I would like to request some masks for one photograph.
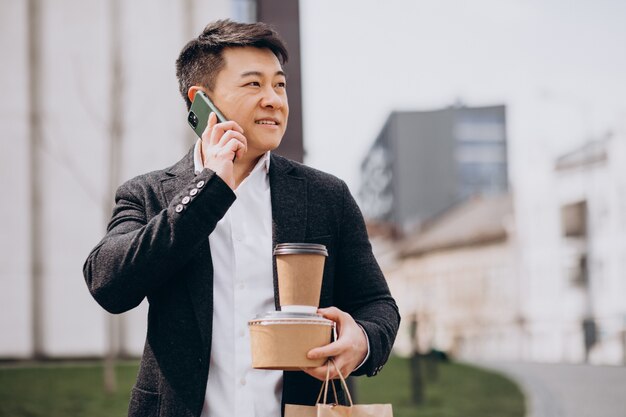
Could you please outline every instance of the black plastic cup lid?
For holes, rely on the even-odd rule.
[[[310,254],[328,256],[328,253],[325,245],[308,243],[283,243],[276,245],[276,246],[273,252],[274,255],[281,255],[304,254]]]

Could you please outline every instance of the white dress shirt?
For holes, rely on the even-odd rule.
[[[201,417],[276,417],[281,415],[283,371],[258,370],[252,369],[249,333],[247,322],[259,314],[275,310],[273,279],[273,244],[271,199],[269,179],[270,152],[268,150],[260,159],[249,175],[234,191],[237,198],[211,234],[209,239],[213,269],[213,317],[212,340],[208,382]],[[204,169],[200,148],[200,138],[194,147],[194,169],[197,174]],[[360,325],[367,342],[367,355],[356,369],[362,366],[370,355],[369,339],[364,329]]]
[[[236,199],[209,237],[213,270],[213,318],[212,341],[208,382],[201,417],[276,417],[281,415],[282,383],[282,371],[254,370],[251,364],[250,340],[247,322],[258,314],[275,310],[273,280],[272,247],[272,218],[269,179],[268,175],[270,160],[268,151],[235,191]],[[194,165],[197,173],[203,169],[199,139],[194,150]]]

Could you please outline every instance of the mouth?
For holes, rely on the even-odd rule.
[[[264,118],[256,120],[255,119],[255,124],[261,125],[265,125],[276,126],[280,125],[280,124],[277,119],[271,118]]]

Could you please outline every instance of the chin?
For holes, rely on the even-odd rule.
[[[278,139],[272,139],[264,140],[259,148],[264,150],[264,152],[268,151],[272,151],[276,149],[281,144],[282,140],[282,138]]]
[[[268,151],[273,151],[281,144],[283,137],[284,132],[261,132],[261,134],[253,132],[257,134],[251,134],[247,137],[249,149],[255,151],[255,153],[264,153]]]

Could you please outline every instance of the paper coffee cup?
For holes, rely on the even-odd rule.
[[[285,312],[296,313],[312,314],[316,314],[318,307],[314,306],[302,305],[286,305],[281,307],[281,311]]]
[[[253,368],[258,369],[283,370],[298,370],[305,367],[316,367],[321,366],[326,362],[326,358],[312,360],[307,358],[307,353],[314,348],[324,346],[331,342],[332,332],[335,323],[317,315],[299,314],[279,312],[272,312],[248,322],[250,336]]]
[[[279,300],[282,311],[303,312],[315,312],[319,304],[325,259],[328,255],[325,245],[301,243],[284,243],[276,246],[274,250],[278,279]]]

